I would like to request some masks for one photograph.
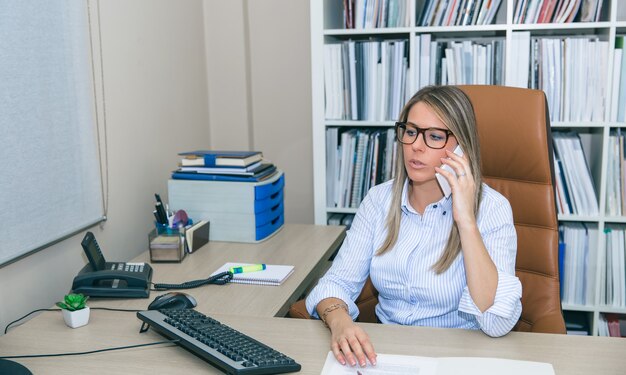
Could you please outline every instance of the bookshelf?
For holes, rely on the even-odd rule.
[[[505,42],[503,82],[512,86],[516,79],[514,66],[517,58],[509,47],[520,32],[529,32],[531,38],[575,38],[587,36],[608,43],[608,47],[601,55],[606,59],[601,78],[606,80],[606,86],[599,89],[605,97],[601,118],[563,121],[563,117],[553,118],[551,124],[554,132],[574,132],[580,136],[594,186],[599,212],[591,215],[559,214],[559,223],[583,223],[597,234],[589,245],[587,282],[593,282],[591,303],[581,304],[562,304],[567,317],[572,314],[587,320],[591,335],[598,335],[600,318],[605,314],[618,314],[622,319],[626,319],[626,306],[607,305],[601,301],[600,296],[605,280],[601,278],[605,263],[606,229],[613,227],[626,228],[626,213],[622,216],[608,215],[606,208],[609,134],[618,129],[626,134],[626,122],[611,121],[611,105],[626,106],[625,102],[612,101],[614,47],[617,36],[626,34],[626,2],[617,0],[604,0],[597,22],[576,22],[578,17],[571,23],[546,23],[526,24],[514,23],[517,0],[503,0],[493,18],[493,24],[484,25],[452,26],[419,26],[421,11],[429,0],[406,0],[407,17],[405,25],[398,27],[344,29],[343,0],[311,0],[312,121],[313,131],[315,224],[325,225],[332,214],[352,214],[356,212],[356,207],[337,207],[327,204],[327,169],[326,130],[331,128],[346,129],[392,128],[394,119],[356,120],[344,115],[340,118],[327,118],[324,66],[328,53],[324,45],[352,41],[385,40],[389,41],[406,40],[406,57],[409,67],[406,76],[405,96],[415,92],[421,87],[419,73],[411,68],[419,65],[419,55],[417,51],[422,34],[430,34],[431,41],[462,40],[486,41],[499,39]],[[626,55],[623,60],[626,65]]]

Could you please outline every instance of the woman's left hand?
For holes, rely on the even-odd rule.
[[[441,158],[443,164],[447,164],[456,172],[456,176],[446,170],[436,167],[435,170],[447,180],[451,188],[453,203],[453,217],[458,226],[475,225],[474,199],[476,188],[474,180],[468,160],[466,156],[459,156],[446,149],[447,158]]]

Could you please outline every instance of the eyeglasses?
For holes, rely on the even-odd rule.
[[[416,125],[409,122],[396,122],[395,127],[397,139],[400,143],[408,145],[413,144],[417,139],[420,133],[423,134],[423,138],[427,147],[434,149],[443,149],[447,143],[449,136],[454,134],[450,130],[439,128],[418,128]]]

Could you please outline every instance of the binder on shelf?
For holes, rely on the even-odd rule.
[[[564,286],[564,277],[565,273],[564,264],[564,260],[566,248],[566,244],[562,241],[562,228],[559,228],[558,254],[558,258],[559,280],[559,285]],[[564,287],[560,287],[560,297],[562,301],[564,296]]]
[[[603,287],[601,291],[600,303],[610,306],[621,308],[626,307],[626,273],[625,260],[626,256],[625,252],[626,234],[623,226],[612,225],[605,228],[604,232],[605,236],[605,264],[601,271],[601,278]]]
[[[586,160],[580,134],[573,132],[555,132],[552,134],[557,157],[561,161],[565,178],[571,201],[571,205],[572,213],[586,215],[597,215],[599,211],[598,203],[593,180],[591,176],[591,172]]]
[[[184,209],[189,215],[197,220],[205,220],[210,222],[210,241],[253,242],[258,242],[266,239],[282,227],[284,220],[283,190],[285,181],[283,171],[278,171],[275,175],[265,181],[255,182],[184,180],[174,179],[168,180],[168,194],[169,204],[172,209]]]

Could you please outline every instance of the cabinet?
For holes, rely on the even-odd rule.
[[[530,75],[539,73],[532,69],[533,39],[586,38],[594,42],[604,42],[605,48],[595,48],[593,66],[599,65],[593,80],[588,80],[584,87],[568,87],[559,95],[565,95],[573,90],[588,92],[595,81],[605,82],[594,90],[594,98],[601,97],[601,103],[596,103],[595,115],[563,116],[563,109],[551,113],[553,132],[574,132],[580,136],[594,186],[599,212],[593,215],[559,214],[559,223],[584,223],[595,235],[589,236],[586,283],[593,283],[589,289],[591,294],[586,304],[563,304],[566,315],[582,315],[589,325],[590,334],[598,335],[600,318],[606,313],[619,313],[622,319],[626,318],[626,305],[614,306],[606,304],[601,298],[606,281],[606,258],[607,230],[626,227],[626,217],[609,214],[607,207],[607,170],[611,165],[609,158],[610,135],[618,129],[626,132],[626,122],[611,121],[611,110],[626,105],[613,88],[615,44],[620,35],[626,34],[626,2],[615,0],[604,0],[596,22],[576,22],[522,24],[513,22],[518,6],[517,0],[502,0],[491,24],[460,26],[420,26],[421,12],[430,1],[424,0],[399,0],[407,10],[407,16],[397,22],[402,27],[392,27],[345,29],[342,0],[311,0],[312,123],[313,129],[315,223],[326,225],[330,216],[336,213],[354,214],[357,206],[331,204],[328,199],[327,159],[333,158],[327,149],[327,129],[337,129],[340,133],[350,129],[391,129],[395,120],[384,114],[368,116],[359,111],[356,115],[337,114],[337,107],[328,112],[326,87],[334,83],[325,81],[324,67],[332,57],[325,46],[350,41],[388,41],[390,45],[402,40],[404,44],[407,68],[401,93],[405,99],[420,88],[425,72],[418,70],[424,56],[418,47],[434,41],[445,42],[451,40],[458,41],[463,48],[478,48],[484,45],[486,57],[502,56],[499,62],[494,62],[487,69],[488,83],[519,85],[520,77],[515,73],[526,70]],[[520,38],[530,38],[528,66],[520,67]],[[573,100],[566,105],[588,108],[590,100]],[[528,84],[528,76],[521,77],[522,84]],[[490,59],[474,61],[480,66]],[[501,41],[504,48],[497,48],[495,41]],[[378,90],[384,90],[385,86],[379,82]],[[441,71],[435,71],[435,77],[440,77]],[[563,70],[574,65],[564,64]],[[588,49],[582,55],[591,55]],[[343,58],[339,53],[334,58]],[[357,93],[363,95],[363,89]]]

